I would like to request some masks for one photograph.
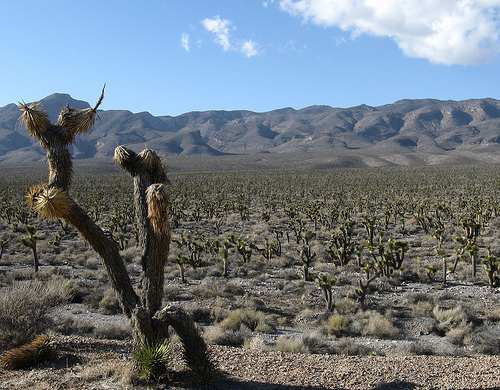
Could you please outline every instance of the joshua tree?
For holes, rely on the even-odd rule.
[[[336,282],[336,277],[328,277],[328,275],[323,273],[319,276],[316,276],[315,279],[319,287],[323,290],[324,294],[325,301],[326,307],[326,311],[329,312],[333,311],[334,307],[332,292],[332,287]]]
[[[184,358],[191,369],[203,380],[207,380],[213,371],[213,367],[208,357],[205,343],[191,319],[180,309],[169,307],[161,308],[163,294],[164,268],[169,253],[170,237],[170,227],[167,211],[169,200],[167,175],[159,156],[152,150],[147,149],[138,154],[128,148],[120,146],[115,149],[115,162],[130,174],[133,180],[134,191],[135,220],[137,225],[139,242],[141,248],[142,280],[139,293],[135,290],[120,254],[117,242],[103,231],[85,211],[71,198],[70,189],[73,174],[72,165],[72,157],[68,148],[75,140],[76,135],[88,132],[92,127],[97,114],[97,110],[104,97],[104,89],[95,107],[81,110],[77,110],[67,106],[62,108],[55,124],[51,124],[39,101],[29,106],[20,102],[21,118],[30,134],[39,140],[40,145],[47,151],[46,157],[49,170],[48,183],[39,185],[31,189],[27,201],[33,209],[43,216],[55,219],[62,219],[74,226],[99,255],[124,312],[131,322],[135,344],[160,343],[168,337],[168,327],[172,326],[180,336],[184,346]]]
[[[12,235],[9,235],[7,239],[0,239],[0,260],[1,260],[5,249],[9,243],[12,237]]]
[[[34,272],[37,273],[39,268],[39,263],[37,251],[37,242],[39,237],[36,234],[36,227],[32,225],[26,225],[25,230],[26,228],[27,235],[20,238],[21,244],[26,247],[31,248],[33,255]]]

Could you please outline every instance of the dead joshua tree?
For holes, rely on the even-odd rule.
[[[39,140],[40,145],[47,151],[46,157],[49,170],[48,183],[38,185],[32,188],[27,196],[27,203],[42,216],[49,218],[62,219],[76,228],[82,236],[100,256],[105,269],[125,315],[131,320],[134,344],[138,346],[153,342],[160,343],[168,338],[168,327],[172,326],[180,337],[183,344],[185,361],[199,380],[208,381],[215,370],[209,358],[206,345],[194,323],[181,309],[170,307],[161,308],[163,294],[164,274],[164,267],[168,257],[170,241],[170,227],[167,211],[169,201],[167,176],[161,161],[155,151],[147,149],[138,154],[125,146],[116,147],[114,160],[118,165],[129,173],[133,179],[134,191],[135,218],[138,229],[138,240],[141,248],[142,280],[139,293],[135,290],[120,254],[117,242],[107,235],[70,196],[70,187],[73,174],[72,159],[68,146],[74,143],[76,135],[88,132],[93,126],[97,113],[97,109],[104,98],[104,88],[95,107],[81,110],[77,110],[67,106],[62,108],[55,124],[51,124],[46,112],[38,101],[29,106],[21,102],[19,106],[22,113],[20,118],[31,135]]]

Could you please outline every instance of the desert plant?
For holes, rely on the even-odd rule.
[[[52,323],[48,315],[52,309],[68,301],[70,297],[70,290],[66,289],[62,283],[44,283],[37,281],[28,281],[26,282],[16,282],[10,286],[3,289],[0,299],[0,345],[6,345],[17,346],[32,340],[34,336],[45,331],[50,327]]]
[[[399,332],[390,321],[379,313],[374,311],[369,311],[363,314],[368,318],[365,324],[363,327],[362,334],[366,336],[370,336],[380,338],[393,338],[397,336]]]
[[[223,269],[222,276],[224,277],[228,277],[228,264],[229,246],[230,244],[228,240],[225,240],[223,243],[221,254],[223,265]]]
[[[433,265],[427,265],[423,268],[425,268],[427,276],[427,280],[430,284],[433,280],[435,276],[438,269],[439,268]]]
[[[132,353],[135,360],[139,366],[139,377],[149,380],[159,381],[167,375],[167,366],[169,362],[171,353],[168,343],[164,342],[147,341],[143,344],[136,346]]]
[[[57,349],[49,336],[45,335],[41,335],[29,343],[10,351],[0,358],[0,364],[3,368],[10,369],[18,369],[30,367],[43,362],[55,360],[57,357]]]
[[[354,253],[359,249],[354,240],[352,239],[353,229],[355,222],[351,220],[349,221],[344,221],[337,230],[333,232],[329,243],[325,250],[327,254],[334,264],[338,266],[343,266],[348,263]]]
[[[325,325],[326,325],[326,328],[328,335],[339,335],[348,330],[349,322],[350,324],[349,318],[344,315],[336,314],[334,314],[328,318],[328,320]]]
[[[150,341],[163,342],[168,336],[168,327],[172,326],[180,336],[183,343],[186,361],[193,371],[206,375],[207,380],[213,368],[207,353],[206,346],[189,316],[179,309],[174,310],[168,307],[161,309],[164,284],[164,268],[168,258],[170,242],[170,227],[168,216],[169,195],[167,186],[169,182],[163,165],[159,156],[152,150],[146,149],[138,154],[128,148],[120,146],[115,149],[115,163],[130,174],[133,180],[134,192],[135,221],[138,231],[137,237],[141,251],[142,279],[140,295],[136,292],[119,251],[118,243],[100,228],[85,211],[69,194],[73,174],[72,165],[72,157],[68,148],[74,143],[76,135],[88,132],[93,126],[97,113],[97,109],[104,97],[104,88],[95,107],[77,110],[68,106],[62,108],[56,123],[51,125],[46,111],[40,108],[40,103],[35,103],[29,106],[20,102],[21,117],[30,135],[38,139],[40,144],[47,152],[47,160],[49,167],[49,179],[47,184],[33,187],[28,196],[28,203],[32,209],[45,217],[64,220],[75,228],[100,256],[112,287],[116,292],[124,314],[130,319],[135,345],[140,345]]]
[[[264,333],[272,333],[274,329],[274,321],[271,316],[267,315],[261,311],[250,309],[238,309],[228,313],[227,317],[218,325],[223,328],[237,330],[244,326],[252,331]]]
[[[39,238],[36,234],[36,227],[32,225],[26,225],[25,227],[27,234],[27,236],[20,237],[20,241],[22,245],[32,250],[34,268],[34,272],[37,273],[39,268],[39,262],[37,250],[37,242]]]
[[[488,252],[486,257],[482,261],[484,267],[487,273],[488,277],[489,284],[492,288],[500,286],[500,262],[498,258],[492,254],[490,245],[487,248]]]
[[[5,239],[0,239],[0,261],[1,261],[5,248],[7,247],[12,237],[12,234],[11,234]]]
[[[276,343],[274,349],[278,351],[284,352],[299,353],[309,353],[308,347],[304,343],[301,338],[296,338],[283,336],[279,336]]]
[[[303,263],[303,277],[304,281],[309,281],[309,268],[316,257],[317,254],[314,252],[312,250],[311,240],[317,235],[308,229],[304,229],[302,233],[302,239],[304,243],[299,251],[302,263]]]
[[[359,288],[355,290],[362,308],[365,306],[366,298],[368,292],[371,284],[374,280],[380,276],[381,270],[376,267],[376,263],[373,261],[367,261],[363,264],[362,271],[364,272],[365,276],[364,280],[359,278],[358,282]]]
[[[329,312],[333,311],[334,306],[332,294],[332,287],[336,281],[336,277],[330,277],[324,273],[319,276],[316,276],[315,279],[319,287],[323,290],[326,307],[326,311]]]

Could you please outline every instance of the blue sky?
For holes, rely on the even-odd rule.
[[[81,1],[46,1],[4,1],[0,9],[0,107],[21,100],[28,102],[41,99],[55,92],[69,93],[73,98],[95,103],[103,84],[107,84],[103,109],[126,109],[133,112],[148,111],[155,115],[178,115],[189,111],[242,109],[260,112],[286,107],[301,108],[315,104],[339,107],[350,107],[362,104],[377,106],[408,98],[464,99],[489,97],[500,98],[500,0],[263,0]]]

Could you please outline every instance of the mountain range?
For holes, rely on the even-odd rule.
[[[335,108],[323,105],[307,107],[302,109],[284,108],[262,113],[242,110],[189,112],[178,116],[154,116],[147,112],[134,113],[124,110],[99,110],[94,128],[87,134],[78,137],[72,151],[75,159],[111,159],[116,145],[126,145],[139,152],[146,147],[154,149],[166,157],[181,156],[212,156],[289,153],[330,156],[354,162],[350,165],[418,165],[444,163],[500,163],[500,101],[490,98],[459,101],[446,101],[431,99],[404,99],[391,104],[375,107],[364,105],[348,108]],[[43,161],[46,154],[18,120],[21,112],[15,103],[0,108],[0,163]],[[54,123],[62,106],[67,104],[76,109],[90,108],[89,103],[73,99],[70,95],[56,93],[42,99],[43,108],[47,110],[50,119]]]

